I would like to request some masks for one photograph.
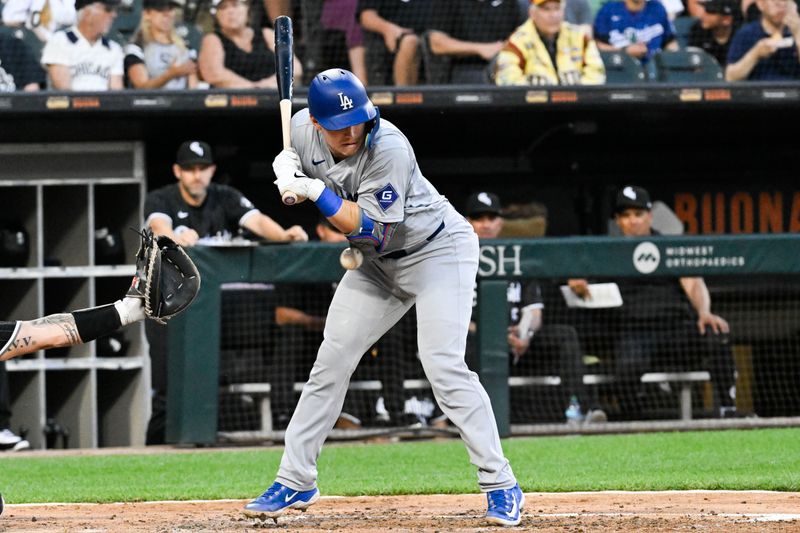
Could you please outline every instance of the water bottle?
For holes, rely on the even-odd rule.
[[[576,396],[572,395],[570,399],[569,405],[565,411],[565,415],[566,419],[568,425],[577,425],[583,420],[583,416],[579,402]]]

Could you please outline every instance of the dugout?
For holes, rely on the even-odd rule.
[[[459,208],[469,194],[483,188],[497,191],[503,201],[534,199],[548,209],[547,236],[605,235],[613,191],[623,184],[636,181],[672,208],[684,223],[689,234],[741,234],[796,233],[800,228],[800,193],[797,188],[796,142],[789,125],[800,119],[800,91],[792,85],[750,83],[733,85],[589,87],[571,90],[477,87],[370,88],[370,95],[381,108],[383,116],[400,126],[412,142],[424,174]],[[314,210],[284,208],[271,187],[271,160],[281,145],[276,95],[269,92],[230,91],[160,92],[129,91],[99,94],[13,94],[0,96],[0,141],[8,150],[19,144],[66,143],[135,145],[147,189],[172,182],[170,167],[178,144],[187,138],[200,137],[213,144],[220,167],[216,179],[240,188],[257,206],[284,224],[300,223],[310,230],[317,218]],[[753,401],[762,403],[757,410],[767,416],[796,412],[796,351],[765,337],[759,342],[769,356],[758,360],[762,374],[771,376],[784,398],[795,398],[789,405],[772,400],[769,389],[756,394]],[[741,304],[741,278],[732,280],[729,299],[723,287],[713,295],[716,302],[735,313]],[[29,384],[12,375],[17,402],[35,396]],[[4,188],[4,203],[16,204],[15,213],[34,202],[29,196],[20,198]],[[141,199],[139,188],[129,185],[138,197],[124,201],[125,220]],[[74,409],[77,417],[91,425],[95,413],[84,413],[81,399]],[[103,192],[95,209],[102,211],[102,201],[117,202],[120,196]],[[760,298],[758,291],[775,280],[749,284],[755,298]],[[303,88],[297,88],[295,110],[305,105]],[[80,376],[65,383],[88,389]],[[83,231],[88,218],[78,212],[75,217]],[[58,164],[52,163],[53,179],[58,179]],[[10,273],[0,268],[0,279],[8,279]],[[789,292],[776,297],[795,301]],[[102,294],[113,293],[112,287],[102,288]],[[56,300],[70,302],[70,294]],[[121,443],[131,441],[127,431]],[[110,379],[108,389],[118,388]],[[55,398],[67,396],[54,390]]]

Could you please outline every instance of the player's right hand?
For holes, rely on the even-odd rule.
[[[274,182],[282,196],[288,191],[293,192],[298,199],[298,203],[307,198],[315,202],[326,188],[322,180],[309,178],[299,171],[295,171],[292,175],[279,176]]]

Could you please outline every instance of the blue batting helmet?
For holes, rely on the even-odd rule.
[[[327,130],[338,130],[359,124],[375,120],[378,115],[377,109],[369,99],[363,84],[354,74],[344,69],[334,68],[319,73],[311,82],[308,94],[308,102],[310,114]]]

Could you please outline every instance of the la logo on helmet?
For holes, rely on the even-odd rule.
[[[348,97],[341,92],[338,94],[340,101],[340,105],[342,109],[342,110],[346,110],[354,108],[353,107],[353,100]]]

